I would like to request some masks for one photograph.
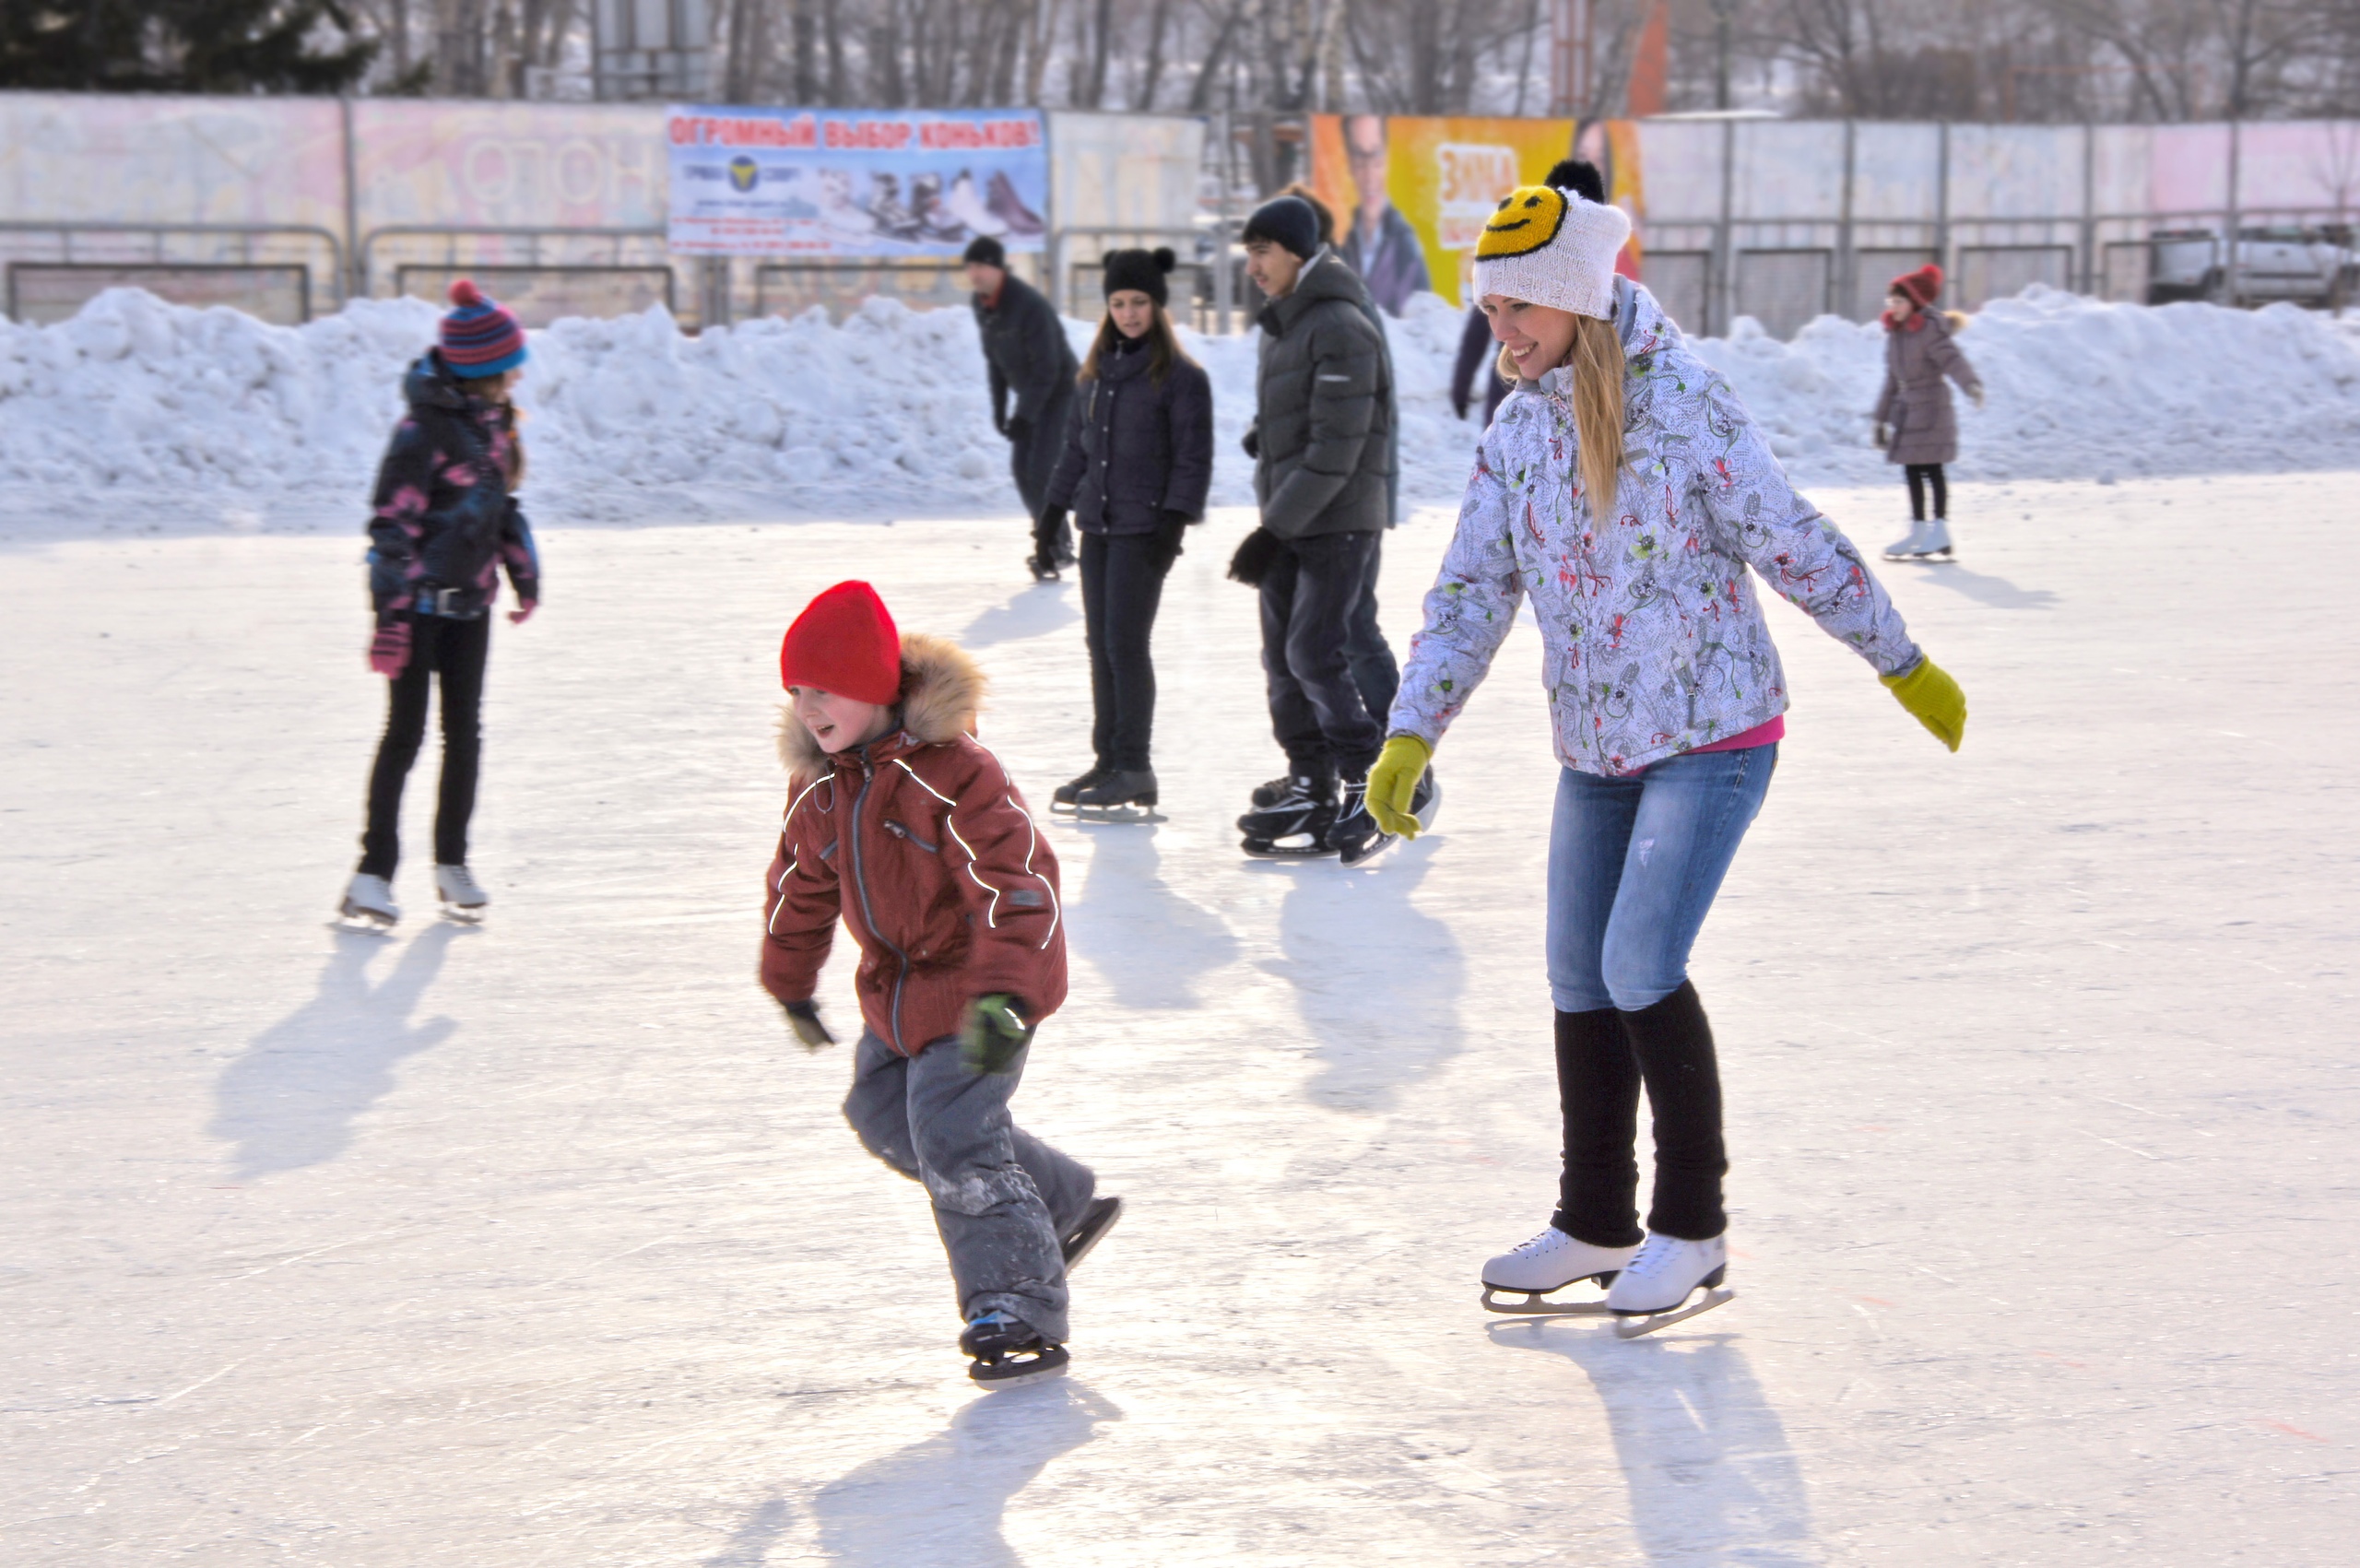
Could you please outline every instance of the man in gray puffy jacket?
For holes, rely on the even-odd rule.
[[[1265,787],[1239,826],[1252,853],[1341,854],[1355,861],[1382,844],[1361,803],[1366,772],[1384,737],[1353,678],[1348,646],[1351,618],[1369,590],[1382,532],[1388,524],[1392,404],[1389,371],[1383,338],[1362,310],[1360,280],[1317,238],[1317,217],[1301,198],[1284,195],[1257,210],[1244,229],[1250,276],[1269,298],[1261,313],[1257,418],[1248,437],[1262,525],[1242,551],[1237,572],[1260,587],[1264,659],[1274,732],[1289,760],[1287,784]]]

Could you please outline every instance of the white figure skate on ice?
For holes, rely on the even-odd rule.
[[[1528,1315],[1607,1315],[1607,1301],[1552,1302],[1546,1299],[1551,1292],[1583,1280],[1595,1280],[1602,1287],[1610,1285],[1640,1249],[1636,1246],[1601,1247],[1581,1242],[1552,1225],[1526,1243],[1488,1261],[1483,1270],[1481,1305],[1494,1313]],[[1495,1292],[1514,1292],[1525,1297],[1521,1302],[1495,1300]]]
[[[489,897],[465,865],[446,865],[437,864],[434,875],[437,894],[442,905],[443,914],[451,919],[468,924],[479,923],[488,910]]]
[[[383,931],[391,929],[399,920],[400,913],[388,880],[384,878],[365,873],[357,873],[352,879],[338,912],[338,923],[350,929]]]
[[[1928,524],[1921,520],[1912,520],[1905,537],[1886,547],[1882,553],[1885,560],[1897,560],[1910,559],[1919,553],[1919,543],[1927,533]]]
[[[1923,525],[1923,532],[1917,536],[1914,548],[1910,552],[1912,559],[1947,561],[1953,560],[1952,541],[1945,519],[1937,517]]]
[[[1632,1338],[1693,1317],[1727,1303],[1735,1292],[1723,1285],[1727,1261],[1726,1236],[1694,1241],[1652,1233],[1615,1280],[1608,1294],[1606,1307],[1618,1319],[1614,1329],[1619,1338]]]

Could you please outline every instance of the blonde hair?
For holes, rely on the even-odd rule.
[[[1621,472],[1624,466],[1624,358],[1620,336],[1612,322],[1576,313],[1575,336],[1564,362],[1572,368],[1572,407],[1575,427],[1581,481],[1593,522],[1612,522]],[[1513,385],[1519,378],[1518,371],[1504,345],[1496,360],[1496,373]]]

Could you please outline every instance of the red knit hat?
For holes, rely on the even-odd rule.
[[[781,680],[784,687],[808,686],[879,705],[890,705],[899,698],[901,683],[901,643],[899,632],[885,605],[868,583],[846,580],[818,595],[788,629],[781,644]]]
[[[490,377],[519,367],[527,358],[526,334],[513,312],[483,294],[471,279],[460,278],[452,283],[449,293],[454,308],[443,319],[439,331],[442,358],[456,375],[467,378]]]
[[[1897,277],[1892,280],[1890,287],[1893,291],[1905,294],[1922,309],[1930,308],[1941,294],[1944,280],[1943,272],[1940,265],[1929,263],[1917,270]]]

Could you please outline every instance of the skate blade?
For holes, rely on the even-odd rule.
[[[1063,1267],[1068,1273],[1080,1264],[1122,1218],[1124,1206],[1121,1197],[1110,1195],[1112,1207],[1096,1227],[1079,1236],[1072,1253],[1063,1258]]]
[[[973,1362],[968,1371],[972,1381],[987,1390],[997,1391],[1028,1385],[1065,1375],[1071,1360],[1064,1346],[1049,1345],[1037,1353],[1021,1359],[1012,1358],[995,1362]]]
[[[392,932],[397,922],[372,912],[361,911],[347,905],[332,916],[328,924],[332,929],[367,934],[385,935]]]
[[[1153,808],[1079,807],[1073,809],[1076,821],[1118,825],[1162,823],[1168,819]]]
[[[1701,1298],[1681,1307],[1664,1313],[1619,1315],[1614,1331],[1619,1339],[1632,1339],[1692,1318],[1726,1303],[1735,1297],[1733,1288],[1715,1287],[1706,1291]]]
[[[1332,846],[1310,839],[1309,835],[1292,835],[1290,839],[1265,843],[1247,840],[1241,846],[1245,855],[1257,859],[1298,860],[1333,856],[1338,853]]]
[[[441,912],[443,918],[454,924],[472,925],[480,925],[485,918],[487,911],[486,906],[466,906],[445,905]]]
[[[1546,1292],[1487,1286],[1483,1288],[1481,1304],[1486,1311],[1501,1315],[1540,1316],[1604,1316],[1611,1313],[1603,1299],[1583,1302],[1552,1302],[1546,1299]],[[1495,1301],[1495,1294],[1504,1291],[1525,1297],[1521,1302]]]

